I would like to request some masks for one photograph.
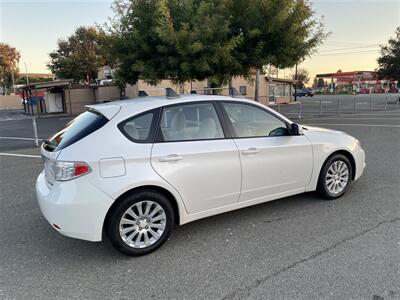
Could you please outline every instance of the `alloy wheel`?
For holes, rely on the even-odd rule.
[[[326,187],[329,192],[334,195],[337,195],[341,193],[346,187],[348,183],[349,179],[349,170],[347,165],[344,161],[340,160],[336,160],[338,161],[334,161],[328,169],[326,175],[325,181]]]
[[[158,203],[149,200],[138,202],[129,207],[123,214],[119,223],[119,232],[122,240],[129,246],[135,248],[145,248],[151,246],[159,240],[163,234],[166,228],[167,219],[165,211]]]

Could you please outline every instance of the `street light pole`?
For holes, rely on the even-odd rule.
[[[24,61],[25,69],[26,80],[28,87],[30,85],[29,80],[27,69],[26,61],[25,63]]]

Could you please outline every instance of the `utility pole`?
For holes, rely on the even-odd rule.
[[[258,68],[256,71],[255,91],[255,101],[258,102],[259,102],[259,81],[260,71]]]
[[[295,69],[295,87],[294,100],[296,103],[297,99],[297,86],[298,70],[298,65],[296,62]]]

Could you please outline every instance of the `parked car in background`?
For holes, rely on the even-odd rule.
[[[297,97],[303,97],[303,96],[307,97],[310,96],[308,97],[313,97],[314,95],[314,91],[312,89],[305,88],[297,90],[297,92],[293,94],[294,96],[297,95]]]
[[[176,97],[149,97],[90,106],[88,110],[69,123],[65,128],[43,143],[41,149],[45,167],[37,178],[36,191],[41,211],[53,228],[63,235],[90,241],[101,241],[104,236],[108,236],[115,248],[127,255],[143,255],[155,250],[167,240],[173,227],[221,213],[297,194],[317,190],[324,199],[337,199],[347,191],[351,181],[359,178],[365,169],[365,154],[358,140],[343,132],[296,124],[277,112],[255,101],[222,96],[202,95],[183,95]]]

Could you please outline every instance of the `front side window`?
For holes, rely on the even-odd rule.
[[[281,136],[289,135],[289,132],[287,128],[286,123],[266,111],[251,105],[236,103],[223,103],[223,106],[227,114],[235,132],[236,137],[242,138],[247,137]]]
[[[144,114],[134,117],[120,124],[119,126],[122,132],[130,139],[134,141],[141,142],[148,141],[154,116],[154,112],[149,112]]]
[[[164,107],[160,123],[160,127],[158,140],[167,142],[176,141],[204,140],[225,138],[224,137],[223,131],[215,109],[212,103],[199,103],[195,104],[188,104],[169,107]]]

